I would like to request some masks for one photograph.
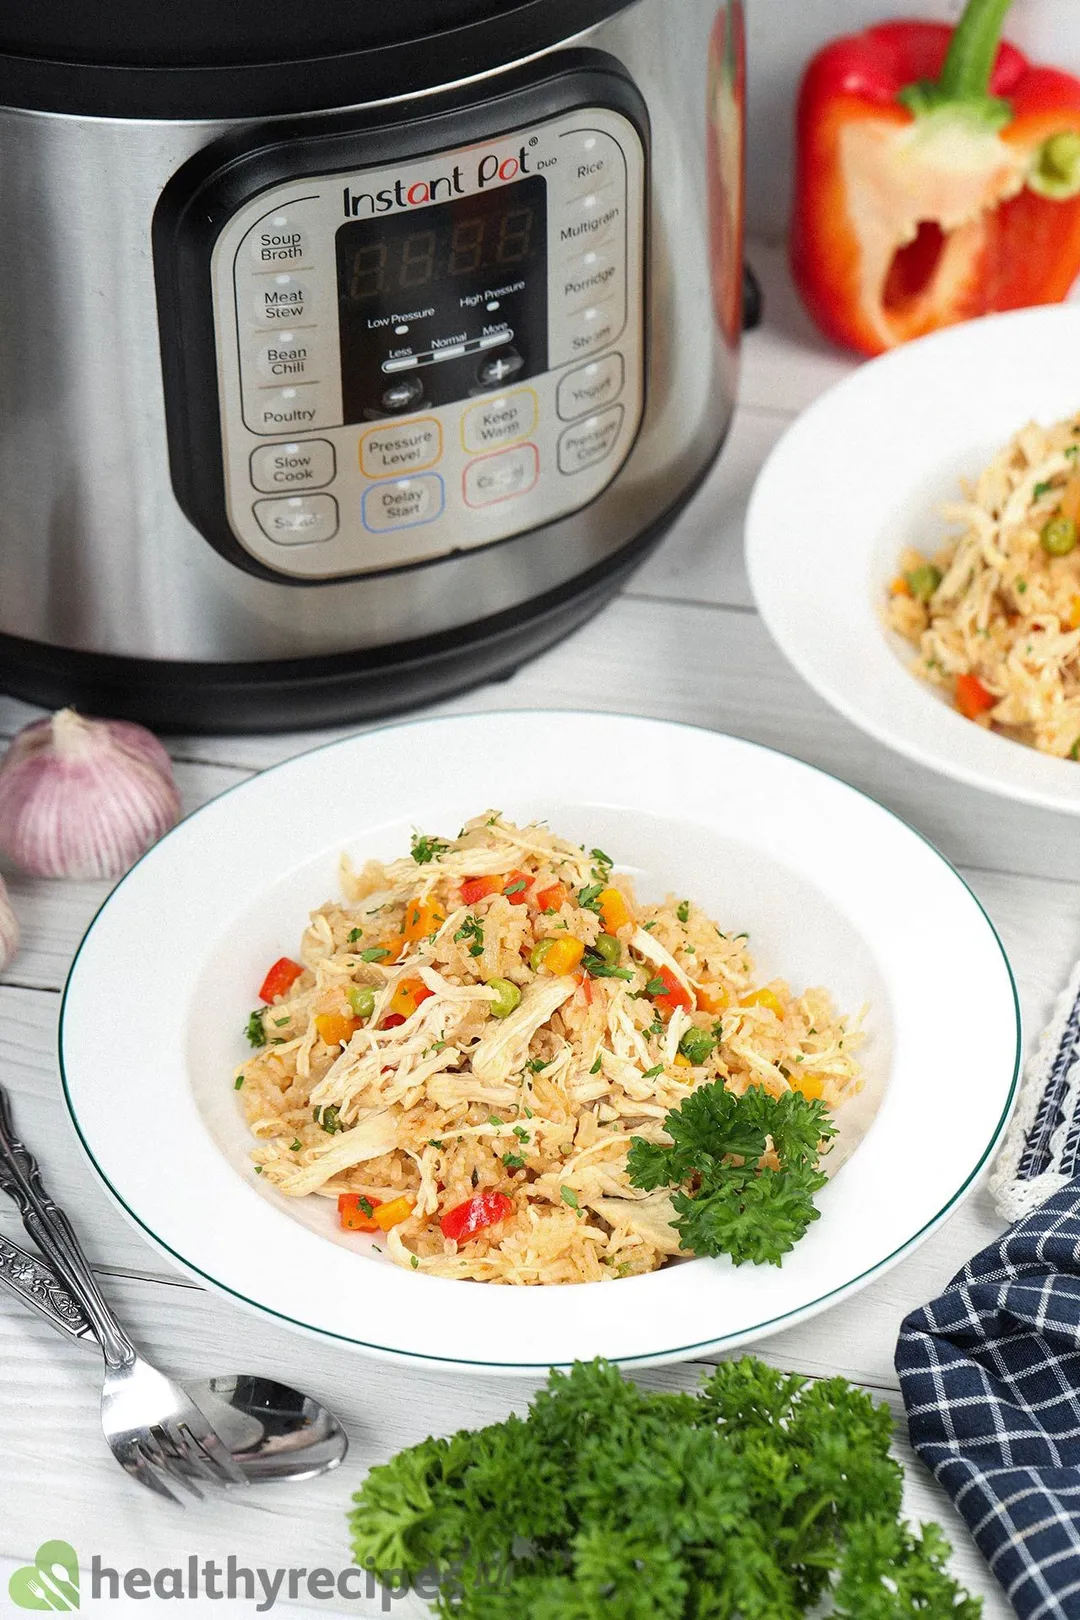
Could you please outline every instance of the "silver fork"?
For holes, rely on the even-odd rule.
[[[183,1502],[174,1485],[202,1498],[198,1482],[244,1484],[244,1477],[226,1447],[188,1393],[141,1357],[102,1293],[68,1218],[47,1194],[37,1161],[15,1133],[8,1096],[0,1085],[0,1188],[11,1196],[19,1210],[23,1225],[85,1314],[97,1336],[105,1362],[101,1405],[102,1429],[115,1458],[134,1480],[173,1502]]]

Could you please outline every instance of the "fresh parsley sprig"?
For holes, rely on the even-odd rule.
[[[755,1085],[739,1098],[720,1081],[699,1087],[663,1120],[670,1145],[633,1138],[627,1164],[630,1183],[646,1191],[672,1187],[677,1229],[683,1248],[702,1256],[730,1255],[736,1265],[749,1261],[779,1265],[819,1215],[812,1198],[828,1181],[817,1167],[821,1146],[836,1134],[825,1106],[793,1090],[776,1098]],[[770,1137],[779,1168],[762,1164]]]

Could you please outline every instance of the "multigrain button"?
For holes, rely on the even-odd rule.
[[[271,269],[279,266],[283,268],[304,262],[308,256],[310,245],[309,235],[290,214],[282,212],[272,216],[255,227],[249,238],[249,254],[256,267]]]
[[[571,370],[560,379],[557,395],[557,412],[562,420],[572,420],[590,411],[594,411],[618,398],[624,386],[625,370],[623,356],[616,352]]]
[[[624,212],[620,187],[611,186],[568,200],[559,211],[559,243],[565,253],[570,253],[575,246],[583,250],[589,246],[601,246],[611,241],[622,228]]]
[[[305,487],[314,489],[332,482],[336,471],[335,451],[331,442],[325,439],[262,446],[253,451],[251,458],[251,482],[256,489],[269,492]]]
[[[257,289],[252,298],[252,310],[255,323],[260,327],[281,328],[291,322],[298,323],[309,318],[313,293],[310,282],[305,278],[284,272],[257,278]]]
[[[372,429],[361,438],[359,450],[361,471],[368,477],[384,477],[388,475],[419,471],[436,464],[442,453],[442,428],[437,418],[429,417]]]
[[[478,403],[467,410],[462,421],[463,446],[470,454],[491,449],[527,437],[531,434],[536,424],[538,408],[537,396],[531,388],[523,388]]]
[[[442,478],[437,474],[428,473],[413,477],[408,477],[375,484],[366,489],[362,505],[362,519],[367,529],[377,532],[417,526],[433,521],[442,513],[444,502],[444,487]]]
[[[622,405],[615,405],[583,420],[563,431],[558,443],[558,465],[562,473],[571,474],[584,470],[605,459],[613,449],[623,422],[624,410]]]
[[[260,527],[270,540],[279,545],[296,545],[328,541],[337,533],[339,522],[337,501],[327,493],[255,501],[253,510]]]
[[[489,455],[479,457],[468,464],[463,475],[463,493],[466,503],[471,507],[481,507],[511,499],[526,493],[536,485],[539,475],[539,453],[536,445],[529,443]]]

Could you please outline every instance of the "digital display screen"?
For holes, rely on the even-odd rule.
[[[343,401],[346,422],[393,416],[487,392],[547,369],[547,181],[538,175],[482,193],[382,215],[375,213],[341,225],[336,240]]]

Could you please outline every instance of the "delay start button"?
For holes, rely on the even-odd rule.
[[[621,429],[625,413],[622,405],[614,405],[587,418],[564,430],[558,442],[558,465],[562,473],[571,474],[584,470],[605,459],[613,449]]]
[[[252,452],[250,465],[252,485],[259,491],[273,492],[302,487],[315,489],[332,482],[336,472],[335,450],[330,440],[316,440],[261,446]]]
[[[419,476],[402,478],[371,485],[365,492],[362,505],[362,519],[367,530],[377,532],[416,526],[431,522],[441,514],[444,504],[444,484],[439,474],[427,473]]]
[[[255,501],[253,510],[260,527],[270,540],[279,545],[295,545],[321,542],[331,539],[337,532],[339,524],[338,504],[330,494],[313,494]]]

